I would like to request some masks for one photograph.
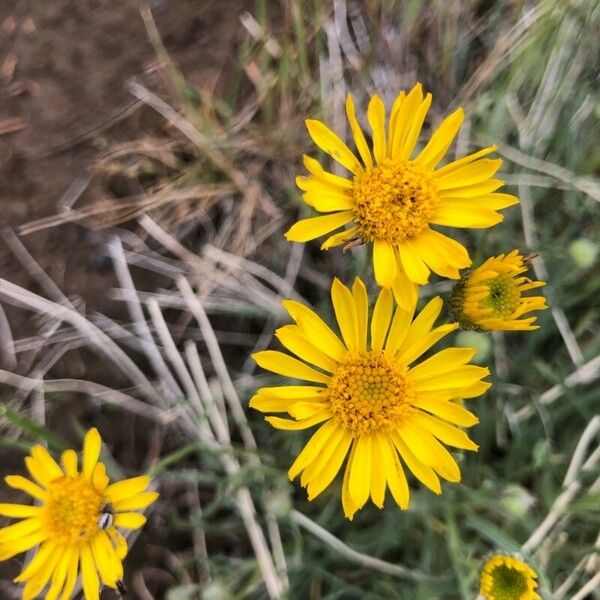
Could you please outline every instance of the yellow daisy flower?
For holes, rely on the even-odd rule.
[[[522,318],[527,313],[548,308],[544,296],[523,296],[523,292],[546,285],[541,281],[534,281],[523,275],[528,269],[525,259],[516,249],[508,254],[489,258],[479,267],[466,273],[454,287],[450,300],[451,314],[460,324],[463,329],[490,330],[534,330],[538,328],[535,316]]]
[[[102,441],[97,429],[93,428],[85,434],[81,470],[78,469],[78,456],[72,448],[62,453],[60,466],[43,446],[35,445],[24,461],[33,481],[19,475],[6,476],[5,481],[9,487],[23,491],[37,501],[35,505],[0,503],[0,515],[23,520],[0,530],[0,560],[6,560],[37,546],[37,553],[14,581],[24,584],[22,599],[27,600],[35,598],[47,587],[45,600],[68,600],[71,596],[80,572],[85,600],[98,600],[101,584],[117,589],[123,589],[123,560],[127,553],[127,542],[117,528],[136,529],[144,525],[146,518],[138,512],[157,500],[158,494],[147,490],[150,479],[145,475],[110,484],[103,464],[98,462]]]
[[[487,600],[541,600],[541,596],[535,592],[537,585],[537,575],[533,569],[515,556],[497,554],[490,557],[483,567],[480,579],[480,595]]]
[[[379,286],[393,289],[397,302],[409,307],[417,293],[416,284],[427,284],[431,270],[446,278],[459,279],[458,270],[470,266],[471,262],[465,246],[429,227],[435,225],[465,228],[489,228],[504,219],[497,211],[517,203],[518,199],[512,195],[495,192],[504,182],[493,177],[503,161],[483,157],[496,150],[496,145],[488,147],[437,168],[461,126],[464,115],[461,107],[444,119],[423,149],[413,156],[419,135],[432,99],[430,92],[424,97],[421,84],[417,84],[410,92],[399,94],[392,107],[386,136],[384,103],[379,96],[373,96],[368,104],[367,117],[372,133],[372,152],[357,121],[352,96],[347,97],[346,112],[360,160],[341,139],[322,122],[310,119],[305,121],[310,135],[317,146],[330,155],[351,173],[351,177],[341,177],[325,170],[315,159],[305,156],[303,162],[310,175],[296,180],[306,203],[326,215],[302,220],[293,225],[285,235],[289,241],[304,242],[325,235],[349,223],[349,228],[328,238],[322,246],[322,250],[354,241],[373,242],[373,261],[375,278]]]
[[[301,360],[279,351],[268,350],[252,355],[258,365],[277,374],[309,382],[314,385],[295,385],[260,388],[249,405],[262,412],[287,413],[292,419],[269,415],[266,420],[277,429],[300,430],[320,425],[289,469],[288,476],[292,479],[301,474],[300,484],[307,488],[309,500],[313,500],[330,485],[347,457],[342,489],[342,506],[349,520],[370,499],[381,509],[388,486],[396,503],[405,510],[409,503],[409,490],[403,466],[407,466],[416,478],[435,493],[441,493],[440,477],[452,482],[460,481],[460,469],[444,445],[474,451],[478,448],[460,428],[477,424],[477,417],[452,400],[480,396],[491,385],[481,380],[489,374],[488,369],[468,364],[475,352],[472,348],[448,348],[415,365],[417,360],[439,340],[457,328],[457,324],[447,324],[432,328],[442,308],[442,300],[436,296],[414,319],[415,303],[407,310],[394,304],[392,291],[384,289],[380,291],[370,320],[366,287],[359,277],[350,290],[335,278],[331,290],[331,298],[341,336],[336,335],[314,311],[300,303],[288,299],[282,304],[296,323],[281,327],[275,333],[281,343]]]

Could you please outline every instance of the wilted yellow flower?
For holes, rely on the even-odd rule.
[[[0,530],[0,560],[5,560],[38,546],[35,556],[14,581],[25,582],[23,600],[35,599],[47,586],[45,600],[69,600],[80,572],[85,600],[98,600],[101,584],[113,588],[122,587],[123,570],[122,561],[127,553],[127,542],[117,528],[136,529],[144,525],[146,518],[138,512],[156,500],[158,493],[147,491],[149,477],[141,476],[110,484],[104,465],[98,461],[102,442],[97,429],[91,428],[84,438],[81,470],[78,469],[78,457],[74,450],[66,450],[61,457],[61,466],[53,459],[45,448],[39,445],[34,446],[24,462],[34,482],[18,475],[10,475],[5,478],[7,485],[26,493],[37,501],[36,505],[0,504],[0,515],[23,520]]]
[[[455,323],[432,327],[442,308],[441,298],[433,298],[413,320],[416,303],[408,310],[394,304],[392,292],[383,288],[379,294],[370,320],[367,292],[362,281],[357,277],[351,290],[335,279],[331,289],[332,302],[341,335],[341,340],[314,311],[302,304],[288,299],[283,304],[295,323],[277,329],[276,335],[283,345],[300,360],[279,351],[268,350],[252,355],[260,366],[280,375],[310,382],[317,385],[293,385],[261,388],[250,401],[250,406],[265,413],[287,413],[292,419],[269,415],[266,420],[277,429],[300,430],[320,425],[287,472],[291,480],[301,473],[301,485],[307,488],[309,500],[313,500],[330,485],[347,457],[342,489],[342,504],[345,515],[350,519],[370,498],[376,506],[382,508],[387,487],[400,508],[408,508],[409,490],[404,470],[404,464],[420,482],[437,494],[441,493],[440,477],[451,482],[460,482],[460,469],[444,445],[467,450],[478,449],[461,428],[477,424],[477,417],[452,400],[480,396],[491,385],[481,380],[489,374],[489,369],[468,364],[475,352],[472,348],[448,348],[415,365],[416,360],[443,337],[458,327]]]
[[[483,567],[480,579],[480,594],[487,600],[541,600],[541,596],[535,592],[537,585],[537,575],[533,569],[515,556],[497,554],[490,557]]]
[[[512,195],[495,192],[504,182],[493,177],[503,161],[482,158],[495,150],[497,146],[490,146],[438,168],[465,118],[461,107],[441,122],[424,148],[412,157],[432,98],[429,92],[424,98],[421,84],[417,84],[410,92],[399,94],[392,107],[387,130],[384,104],[380,96],[373,96],[368,104],[367,116],[373,139],[372,152],[357,121],[352,96],[347,97],[346,111],[359,157],[332,131],[322,122],[310,119],[305,121],[310,135],[317,146],[350,171],[351,177],[340,177],[325,170],[316,159],[305,156],[303,160],[310,176],[297,178],[297,184],[304,192],[304,201],[318,211],[331,214],[300,220],[285,234],[289,241],[304,242],[325,235],[350,223],[349,228],[328,238],[321,248],[326,249],[356,240],[373,243],[373,260],[375,279],[380,286],[393,289],[397,302],[408,308],[416,295],[416,284],[427,284],[431,270],[446,278],[459,279],[459,270],[472,264],[464,245],[429,227],[435,225],[464,228],[489,228],[504,219],[497,211],[517,203],[518,199]]]
[[[535,316],[523,318],[527,313],[548,308],[544,296],[524,296],[524,292],[544,286],[543,281],[534,281],[522,275],[528,271],[528,267],[523,256],[516,249],[508,254],[489,258],[479,267],[465,273],[455,285],[450,302],[452,317],[458,321],[462,328],[482,330],[533,330],[538,328]]]

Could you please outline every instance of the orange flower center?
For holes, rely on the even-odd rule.
[[[103,497],[93,486],[90,482],[80,477],[63,476],[52,481],[48,488],[48,496],[44,506],[42,518],[50,536],[56,544],[73,544],[88,541],[98,532],[98,521],[103,503]]]
[[[411,163],[395,163],[388,161],[356,175],[354,182],[354,197],[357,205],[354,211],[354,220],[360,227],[362,240],[380,239],[397,244],[415,237],[424,230],[435,213],[439,203],[431,171],[425,171]]]
[[[328,385],[330,405],[335,418],[342,427],[356,435],[373,432],[394,430],[411,410],[412,391],[406,377],[406,370],[399,365],[392,363],[382,352],[366,352],[358,354],[349,355],[332,376]]]

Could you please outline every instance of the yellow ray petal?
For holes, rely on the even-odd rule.
[[[356,203],[353,196],[346,193],[339,193],[315,191],[311,191],[303,193],[303,198],[306,203],[320,212],[332,212],[348,210],[354,210]]]
[[[352,96],[348,93],[346,101],[346,113],[351,129],[356,147],[363,162],[367,168],[371,168],[373,165],[372,157],[363,132],[356,118],[354,104]]]
[[[352,190],[353,186],[353,181],[344,177],[339,176],[324,170],[320,163],[315,159],[307,155],[303,155],[303,163],[305,167],[313,177],[317,180],[340,189],[341,190]]]
[[[457,348],[453,347],[444,349],[421,363],[411,368],[409,374],[411,381],[416,381],[430,377],[432,373],[438,374],[450,371],[466,364],[472,359],[476,352],[474,348]]]
[[[368,313],[368,297],[366,287],[360,278],[356,276],[352,288],[352,294],[354,302],[357,319],[358,343],[360,351],[367,351],[367,345]]]
[[[408,160],[413,151],[420,134],[424,121],[432,101],[432,95],[428,92],[423,101],[419,106],[413,116],[411,122],[407,135],[398,157],[400,161]]]
[[[386,241],[379,239],[375,239],[373,246],[373,261],[375,278],[379,286],[386,288],[391,288],[397,275],[397,269],[396,258],[393,245]]]
[[[319,428],[312,436],[306,444],[288,471],[288,476],[291,481],[304,470],[309,464],[313,462],[330,438],[335,432],[337,428],[336,424],[331,420]]]
[[[353,438],[349,432],[344,431],[334,451],[325,465],[308,484],[307,489],[309,502],[313,500],[329,486],[339,471],[351,445]]]
[[[350,471],[348,484],[350,496],[355,507],[358,509],[362,508],[368,499],[370,492],[371,470],[371,460],[372,456],[371,447],[371,435],[361,435],[355,443],[355,450],[352,463],[350,466]]]
[[[56,567],[60,559],[61,554],[57,550],[56,546],[53,546],[54,553],[53,551],[40,566],[40,567],[31,579],[26,584],[23,589],[22,594],[23,600],[32,600],[38,596],[53,575]]]
[[[349,481],[351,466],[353,462],[357,443],[354,439],[350,450],[350,454],[346,466],[342,486],[342,505],[345,516],[350,520],[352,520],[355,513],[358,509],[354,504],[349,491]]]
[[[94,560],[90,546],[84,543],[81,547],[81,575],[85,600],[99,600],[99,595],[100,583]]]
[[[320,396],[325,392],[327,388],[316,386],[299,386],[288,385],[284,386],[262,387],[256,392],[262,396],[283,399],[288,399],[294,401],[310,399],[316,398]]]
[[[64,472],[67,476],[75,477],[78,473],[78,459],[77,454],[73,449],[69,449],[64,451],[61,455],[61,462],[63,466]]]
[[[56,552],[56,545],[52,542],[46,542],[40,546],[37,552],[27,566],[23,570],[14,580],[15,583],[20,583],[32,578],[46,562],[51,555]]]
[[[414,361],[441,339],[451,332],[456,330],[459,326],[457,322],[452,324],[446,324],[436,328],[429,333],[416,340],[411,344],[406,346],[402,351],[402,353],[397,355],[396,359],[400,362],[406,365],[410,365]]]
[[[438,208],[436,212],[431,218],[429,223],[444,226],[460,228],[489,228],[503,221],[503,216],[495,211],[480,207],[461,207],[455,202],[443,202]]]
[[[2,503],[0,506],[0,515],[2,516],[16,518],[25,518],[38,516],[42,507],[38,506],[27,505],[6,503]]]
[[[321,121],[311,119],[307,119],[305,123],[310,136],[319,148],[328,154],[343,166],[353,173],[362,169],[358,160],[354,154],[340,138]]]
[[[502,163],[502,159],[482,159],[446,173],[440,176],[439,172],[434,173],[435,182],[440,190],[449,190],[469,186],[483,182],[493,177],[500,167]]]
[[[392,111],[394,119],[394,129],[391,133],[393,140],[391,158],[395,161],[399,160],[416,113],[423,100],[422,84],[418,83],[410,90],[403,102],[393,107]]]
[[[112,504],[115,505],[122,501],[135,496],[146,490],[150,482],[150,478],[147,476],[140,476],[116,482],[107,487],[104,494],[107,501]]]
[[[447,480],[452,482],[456,482],[460,481],[460,469],[448,451],[436,440],[434,436],[425,429],[417,426],[413,422],[398,429],[398,434],[407,446],[420,461],[432,468],[441,476]]]
[[[282,302],[283,307],[298,324],[306,332],[308,339],[318,340],[321,344],[320,349],[332,358],[337,361],[341,360],[346,354],[346,349],[338,337],[318,315],[308,307],[298,302],[291,300],[287,300]]]
[[[63,588],[71,560],[76,551],[73,547],[66,547],[60,554],[60,559],[57,565],[53,576],[51,585],[46,595],[45,600],[57,600],[60,593]]]
[[[429,412],[438,417],[458,426],[469,427],[476,424],[480,421],[474,414],[460,406],[454,402],[440,400],[428,398],[424,398],[418,393],[412,403],[412,405]]]
[[[444,422],[435,417],[422,413],[416,413],[412,416],[416,423],[420,425],[427,430],[445,444],[451,446],[467,450],[477,451],[479,446],[470,440],[466,433],[450,424]]]
[[[92,480],[93,485],[99,492],[103,492],[109,484],[109,479],[106,473],[106,468],[104,464],[98,463],[95,468],[93,473]]]
[[[426,376],[422,374],[418,380],[413,380],[413,385],[414,389],[419,391],[434,390],[440,390],[456,388],[465,388],[476,383],[479,380],[489,375],[489,369],[473,365],[464,365],[466,366],[457,367],[450,371],[441,373],[433,372]]]
[[[435,167],[443,157],[452,143],[461,126],[464,119],[464,112],[462,108],[458,108],[457,110],[448,116],[442,121],[433,134],[427,144],[415,159],[415,162],[424,168],[429,169]]]
[[[286,240],[294,242],[305,242],[322,236],[344,225],[352,220],[353,216],[353,211],[349,210],[322,216],[314,217],[301,220],[294,224],[285,234]]]
[[[446,236],[432,229],[426,229],[421,235],[421,242],[436,248],[436,252],[446,257],[448,265],[455,267],[459,269],[466,268],[472,265],[468,252],[465,247],[457,241]]]
[[[27,537],[42,528],[43,522],[39,517],[32,517],[0,529],[0,543],[5,543],[9,541]]]
[[[409,240],[401,243],[399,247],[399,254],[403,268],[408,279],[413,282],[420,285],[424,285],[428,283],[430,271],[420,256],[417,247]]]
[[[373,141],[373,154],[377,163],[380,164],[385,161],[386,157],[385,121],[385,107],[383,101],[377,94],[371,97],[368,105],[367,116],[368,121],[371,128]]]
[[[93,540],[91,544],[91,549],[95,565],[100,575],[102,582],[112,588],[116,587],[116,581],[123,579],[123,569],[121,561],[117,557],[114,547],[105,531],[101,531]]]
[[[117,512],[126,511],[143,510],[152,504],[160,495],[156,492],[143,492],[130,498],[122,500],[112,505]]]
[[[147,519],[143,514],[135,512],[125,512],[121,513],[117,513],[114,518],[114,526],[117,527],[127,529],[137,529],[141,527],[146,523]]]
[[[476,200],[492,193],[499,188],[503,186],[505,182],[502,180],[493,178],[481,182],[470,185],[444,190],[438,190],[438,196],[441,200],[445,200],[447,198],[459,198]]]
[[[323,411],[311,418],[295,421],[278,417],[272,416],[265,417],[265,420],[277,429],[288,430],[301,430],[306,429],[322,422],[332,417],[332,413],[324,408]]]
[[[513,195],[505,193],[491,193],[476,197],[460,197],[458,194],[456,197],[446,196],[442,199],[442,206],[450,206],[466,210],[481,208],[494,211],[501,210],[519,203],[519,199]]]
[[[402,307],[397,306],[393,317],[385,347],[385,353],[390,356],[394,355],[403,342],[408,332],[414,313],[414,309],[411,311],[405,311]]]
[[[15,556],[40,544],[48,538],[48,533],[42,529],[38,529],[38,530],[24,537],[16,539],[7,540],[0,542],[0,561],[7,560]]]
[[[397,275],[394,281],[392,289],[396,303],[404,309],[404,310],[412,312],[416,306],[418,298],[418,285],[410,280],[407,276],[402,266],[402,262],[399,255],[398,249],[395,249],[397,268]]]
[[[54,459],[49,453],[46,448],[40,445],[34,445],[31,450],[31,455],[46,472],[46,479],[50,481],[63,475],[63,471]]]
[[[267,350],[252,354],[252,357],[258,365],[265,369],[281,375],[297,379],[321,383],[328,383],[329,377],[304,363],[290,356],[278,351]]]
[[[452,173],[482,157],[487,155],[497,150],[497,145],[491,145],[459,159],[451,162],[436,171],[436,176],[443,176]]]
[[[320,350],[305,337],[300,327],[296,325],[286,325],[276,330],[275,335],[286,348],[301,359],[331,373],[336,369],[337,363],[325,353]]]
[[[402,466],[398,457],[398,454],[393,444],[387,435],[380,435],[381,460],[385,471],[387,484],[394,500],[399,507],[404,510],[408,509],[410,497],[408,483]]]
[[[73,551],[68,567],[67,572],[66,580],[62,591],[61,600],[69,600],[70,598],[76,583],[78,574],[79,556],[79,551]]]
[[[341,283],[339,279],[335,278],[331,288],[331,297],[337,322],[346,346],[351,351],[359,351],[359,346],[357,319],[356,310],[353,298],[349,289]]]
[[[418,480],[432,491],[439,495],[441,492],[441,485],[438,477],[432,468],[422,462],[417,457],[400,436],[397,432],[391,432],[390,437],[399,453],[409,469]]]
[[[382,508],[385,500],[386,482],[386,464],[382,457],[388,449],[385,444],[385,439],[378,432],[372,435],[371,447],[372,453],[371,465],[372,463],[370,489],[370,498],[377,507]]]
[[[302,472],[300,482],[303,487],[307,487],[308,485],[320,472],[329,462],[339,443],[345,435],[345,429],[332,421],[333,429],[326,441],[322,446],[320,451],[315,455],[313,459]]]
[[[393,306],[393,297],[390,290],[382,289],[379,294],[374,308],[371,323],[371,349],[376,352],[383,350],[385,339],[389,329],[392,316]]]
[[[20,490],[38,500],[44,501],[46,498],[46,491],[29,480],[19,475],[9,475],[5,477],[5,483],[11,488]]]
[[[99,433],[96,428],[92,428],[85,434],[83,445],[82,472],[84,478],[91,481],[94,470],[99,459],[102,441]]]
[[[388,147],[387,154],[389,157],[393,157],[393,150],[395,147],[395,137],[397,133],[397,126],[398,120],[404,112],[403,107],[406,97],[405,92],[400,92],[394,101],[390,113],[390,117],[388,127]]]
[[[442,253],[436,244],[431,244],[426,234],[413,239],[412,242],[423,261],[430,270],[443,277],[451,279],[458,279],[460,275],[458,268],[449,261],[447,256]]]

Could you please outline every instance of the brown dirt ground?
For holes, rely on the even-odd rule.
[[[124,87],[127,79],[149,72],[157,63],[140,15],[140,8],[148,3],[141,0],[3,0],[0,4],[0,228],[13,228],[59,211],[62,196],[112,143],[137,139],[142,128],[140,110],[120,119],[134,101]],[[235,63],[241,31],[238,14],[250,4],[241,0],[151,0],[151,9],[166,48],[190,82],[212,93],[225,89],[227,73]],[[104,250],[104,236],[72,223],[26,235],[22,241],[37,261],[67,295],[81,297],[88,311],[99,311],[115,316],[117,310],[105,292],[115,284],[111,266]],[[139,467],[147,457],[139,457],[136,447],[160,446],[160,433],[145,432],[146,424],[123,418],[117,423],[105,415],[99,417],[109,433],[107,441],[123,467]],[[127,567],[158,564],[164,557],[157,556],[166,545],[158,527],[144,531],[142,541],[135,546]],[[34,291],[40,291],[0,236],[0,276]],[[6,307],[15,337],[21,337],[34,326],[26,312]],[[94,178],[81,201],[102,196],[101,183]],[[2,579],[16,576],[21,558],[2,565]],[[22,467],[22,458],[4,453],[2,470]],[[95,369],[84,352],[82,371],[58,376],[88,376]],[[84,407],[70,401],[68,412],[86,422]],[[161,598],[160,572],[152,589]],[[2,585],[0,598],[13,591]],[[114,598],[109,591],[103,597]]]

